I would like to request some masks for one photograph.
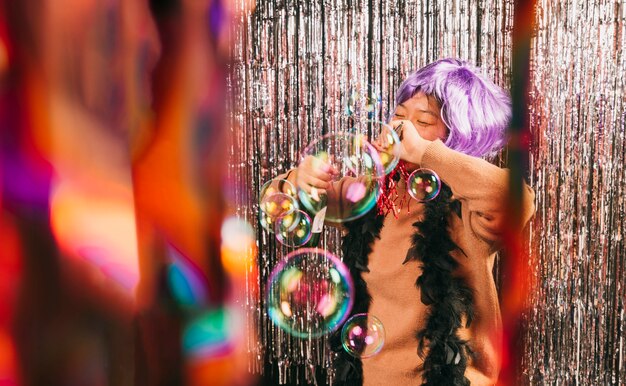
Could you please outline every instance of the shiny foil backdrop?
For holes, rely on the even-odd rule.
[[[522,358],[522,384],[609,385],[626,385],[626,318],[624,307],[626,296],[626,253],[624,241],[626,205],[626,144],[625,140],[626,98],[624,78],[626,73],[626,1],[597,1],[589,2],[538,0],[536,12],[536,35],[532,43],[530,120],[532,133],[531,156],[531,183],[536,192],[537,215],[531,226],[531,259],[535,275],[524,320],[526,328]]]
[[[506,87],[510,70],[513,5],[512,1],[355,1],[346,0],[304,1],[262,1],[257,2],[256,11],[248,17],[240,17],[233,29],[233,70],[230,80],[233,139],[230,162],[231,196],[235,211],[259,228],[256,216],[258,209],[256,193],[263,183],[297,165],[301,150],[312,140],[324,134],[350,129],[345,113],[349,89],[356,87],[369,87],[382,98],[375,118],[386,120],[393,106],[396,88],[410,72],[440,57],[458,57],[479,65],[498,83]],[[275,243],[271,236],[259,229],[259,292],[250,291],[247,307],[252,318],[251,328],[257,328],[259,339],[250,342],[251,372],[275,371],[281,383],[293,383],[302,378],[323,383],[333,375],[319,370],[329,368],[331,357],[324,340],[304,340],[292,338],[270,322],[264,309],[264,286],[272,267],[287,251]],[[333,229],[324,231],[321,246],[338,253],[338,233]],[[264,368],[264,362],[276,365]]]
[[[263,183],[297,165],[301,150],[312,140],[324,134],[346,130],[351,126],[345,113],[348,91],[356,85],[367,85],[382,97],[377,119],[385,120],[393,107],[394,91],[408,73],[440,57],[459,57],[480,66],[496,83],[508,88],[511,65],[513,1],[435,1],[329,0],[315,1],[258,1],[253,14],[238,17],[231,30],[233,62],[229,79],[231,131],[228,196],[233,212],[252,223],[257,231],[259,254],[256,267],[249,267],[250,285],[245,306],[250,318],[250,372],[270,374],[282,384],[303,381],[322,383],[332,380],[331,357],[325,339],[296,339],[274,326],[266,315],[264,300],[266,280],[275,264],[289,251],[258,226],[257,192]],[[534,279],[523,320],[521,384],[617,384],[625,382],[623,335],[625,324],[623,301],[625,292],[624,247],[621,234],[624,229],[624,100],[622,74],[626,72],[623,55],[625,3],[607,1],[602,3],[538,1],[536,33],[532,42],[530,118],[532,134],[530,182],[537,193],[537,214],[530,226],[529,248]],[[339,232],[326,229],[319,246],[338,253]]]

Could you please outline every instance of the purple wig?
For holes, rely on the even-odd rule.
[[[478,73],[476,68],[465,62],[455,59],[441,59],[422,68],[409,76],[399,87],[396,98],[396,105],[404,102],[412,97],[420,91],[435,98],[441,107],[441,118],[449,131],[445,144],[450,148],[469,155],[481,157],[493,155],[503,148],[506,142],[505,133],[511,117],[511,101],[508,93],[488,79]]]

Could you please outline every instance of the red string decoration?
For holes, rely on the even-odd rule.
[[[399,214],[406,204],[407,213],[410,213],[410,205],[411,199],[405,191],[401,194],[398,191],[398,182],[401,180],[407,181],[410,174],[407,170],[406,164],[404,161],[400,161],[395,169],[385,177],[384,181],[380,188],[380,192],[377,204],[377,208],[378,214],[385,216],[391,212],[397,219]]]

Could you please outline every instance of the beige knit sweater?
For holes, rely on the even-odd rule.
[[[506,215],[506,202],[509,182],[508,171],[497,167],[481,159],[465,155],[449,149],[439,140],[428,145],[420,166],[434,170],[451,189],[455,199],[460,199],[462,211],[461,219],[454,213],[449,220],[450,234],[453,240],[467,256],[458,251],[451,253],[460,264],[458,274],[464,277],[474,292],[476,317],[470,329],[461,331],[462,337],[469,339],[478,360],[471,363],[466,373],[472,385],[486,385],[496,383],[500,362],[495,353],[501,339],[501,320],[497,294],[492,274],[494,261]],[[422,360],[417,354],[416,332],[424,327],[427,307],[420,302],[420,291],[414,284],[421,272],[419,263],[414,261],[402,264],[411,245],[411,237],[415,230],[412,224],[421,219],[423,206],[419,205],[412,206],[410,214],[403,210],[398,219],[391,215],[386,216],[380,236],[375,242],[369,260],[369,273],[362,274],[372,298],[369,313],[378,317],[385,327],[386,335],[385,345],[378,355],[363,360],[364,385],[420,385]],[[526,186],[522,214],[524,225],[534,211],[534,192]],[[405,189],[405,185],[401,184],[399,189]]]
[[[490,385],[497,381],[500,363],[496,353],[501,340],[501,320],[497,294],[492,274],[495,254],[499,248],[501,234],[507,215],[506,208],[509,180],[509,172],[479,158],[469,156],[447,148],[441,141],[437,140],[428,145],[420,164],[435,171],[444,183],[451,187],[453,197],[461,201],[461,219],[455,213],[449,218],[450,234],[453,240],[467,256],[456,250],[451,254],[460,264],[457,274],[465,278],[474,293],[475,318],[470,328],[460,332],[462,338],[468,339],[477,358],[469,364],[466,374],[472,385]],[[385,344],[377,355],[363,360],[364,385],[421,385],[422,360],[418,355],[415,333],[424,327],[427,308],[420,300],[420,290],[414,285],[421,272],[419,262],[411,261],[403,265],[415,229],[411,224],[421,219],[423,206],[413,200],[410,213],[403,209],[398,218],[388,215],[385,219],[379,238],[375,240],[368,267],[370,272],[362,274],[372,298],[369,314],[379,318],[383,324],[386,332]],[[534,192],[526,185],[523,197],[522,217],[524,225],[534,212]],[[406,189],[405,183],[399,183],[399,193]]]

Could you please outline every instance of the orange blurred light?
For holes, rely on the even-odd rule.
[[[250,224],[233,216],[224,220],[221,232],[222,241],[221,256],[223,266],[226,272],[236,277],[241,277],[255,265],[257,250],[256,241],[253,228]]]
[[[132,297],[139,279],[138,252],[134,206],[131,198],[127,200],[114,197],[96,197],[85,194],[85,192],[69,183],[58,183],[53,190],[51,197],[51,226],[56,239],[65,255],[84,259],[98,268],[107,276],[122,286]]]

